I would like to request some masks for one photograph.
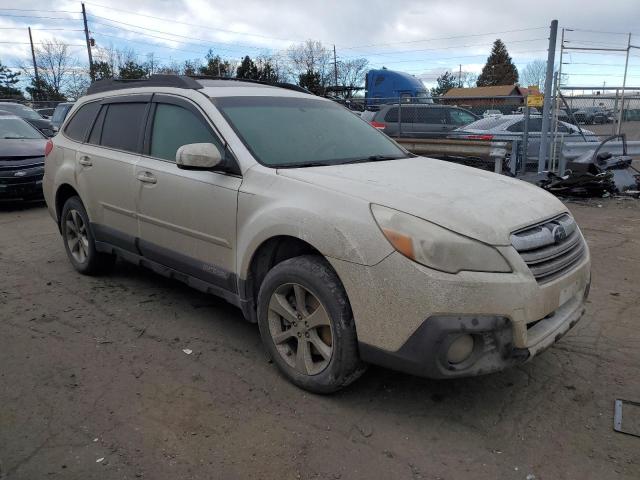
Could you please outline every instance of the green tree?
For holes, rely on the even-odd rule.
[[[307,70],[307,72],[299,75],[299,79],[298,84],[302,87],[317,95],[321,95],[324,94],[324,89],[322,85],[322,81],[321,76],[319,72],[315,72],[311,70]]]
[[[229,77],[233,76],[233,67],[228,60],[224,60],[218,55],[214,55],[213,51],[210,49],[205,58],[206,64],[199,67],[199,74],[202,75],[217,77]]]
[[[105,61],[97,61],[93,63],[95,78],[96,80],[105,79],[109,79],[114,77],[114,72],[112,66],[109,62]]]
[[[513,85],[518,83],[519,77],[517,69],[513,63],[504,43],[498,38],[493,45],[491,53],[487,60],[477,81],[477,86]]]
[[[29,94],[32,100],[42,100],[65,101],[66,97],[45,80],[41,78],[37,82],[34,76],[31,81],[30,85],[26,87],[26,90]]]
[[[129,60],[124,63],[120,68],[119,77],[122,79],[139,79],[147,77],[147,71],[144,66],[137,63],[133,61]]]
[[[259,73],[257,65],[253,62],[249,56],[245,56],[238,67],[236,71],[236,78],[248,79],[255,80],[259,80]]]
[[[10,98],[19,99],[24,98],[21,90],[15,87],[19,80],[19,73],[10,71],[10,69],[3,65],[0,60],[0,96],[6,98]]]
[[[431,95],[435,97],[441,96],[453,88],[458,87],[458,83],[454,75],[450,72],[446,72],[437,78],[437,86],[431,89]]]

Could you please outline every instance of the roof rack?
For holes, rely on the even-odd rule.
[[[198,76],[156,74],[144,79],[105,79],[94,81],[87,90],[87,95],[111,91],[131,88],[154,87],[168,87],[188,89],[200,89],[204,88],[202,84],[196,80],[217,80],[234,81],[247,83],[251,83],[287,89],[309,94],[313,94],[304,88],[294,84],[282,82],[271,83],[257,80],[230,77]]]

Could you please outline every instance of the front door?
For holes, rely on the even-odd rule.
[[[213,143],[224,156],[225,146],[205,116],[196,105],[185,99],[168,95],[155,95],[153,101],[152,112],[147,129],[145,151],[134,169],[137,183],[138,203],[139,247],[144,256],[163,265],[173,268],[228,290],[235,290],[235,254],[237,197],[241,182],[241,176],[218,171],[198,170],[186,170],[178,168],[175,159],[177,149],[184,145],[194,143]]]

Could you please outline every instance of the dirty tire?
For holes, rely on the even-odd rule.
[[[268,272],[260,288],[257,307],[258,321],[262,341],[268,353],[284,376],[297,386],[311,392],[325,394],[334,392],[350,384],[362,375],[367,367],[359,358],[355,326],[349,302],[345,290],[335,272],[324,258],[312,255],[305,255],[281,262]],[[332,354],[325,367],[320,372],[313,374],[304,374],[289,364],[277,347],[270,329],[270,304],[272,298],[279,289],[290,284],[301,286],[320,302],[330,320],[332,347]]]
[[[68,199],[65,203],[63,207],[60,219],[60,226],[66,253],[73,267],[79,272],[86,275],[95,275],[107,272],[113,267],[116,259],[114,255],[102,253],[96,251],[95,242],[89,219],[84,206],[78,195]],[[72,252],[69,239],[73,237],[73,230],[78,228],[78,223],[83,227],[84,237],[86,241],[80,256],[77,252]],[[77,222],[72,221],[75,215]]]

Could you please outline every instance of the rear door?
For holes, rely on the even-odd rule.
[[[76,150],[77,185],[91,219],[96,239],[135,252],[135,239],[139,233],[136,215],[137,183],[135,179],[135,167],[141,150],[145,123],[149,108],[151,95],[131,95],[110,98],[101,101],[99,113],[84,144]]]
[[[237,196],[241,181],[240,173],[204,170],[186,170],[178,168],[175,160],[177,148],[190,143],[212,143],[219,149],[223,156],[232,161],[232,155],[205,115],[198,106],[185,98],[171,95],[155,95],[146,131],[144,152],[135,168],[140,242],[139,247],[143,254],[150,259],[228,290],[235,290],[235,257]]]
[[[432,107],[426,106],[424,107],[414,107],[417,111],[415,122],[412,127],[413,136],[420,138],[443,138],[448,129],[447,122],[446,109],[439,107]]]

